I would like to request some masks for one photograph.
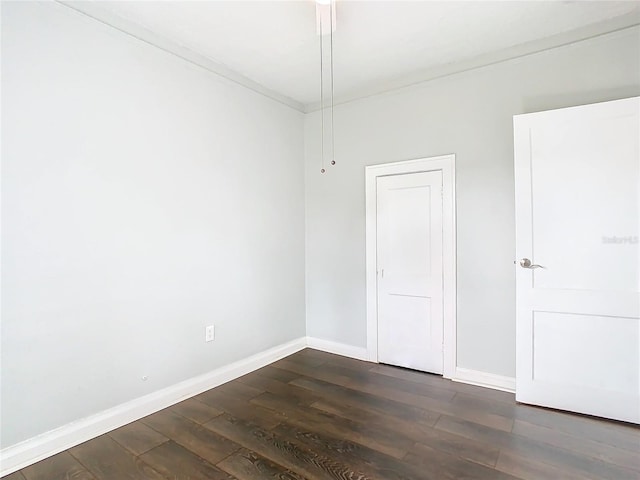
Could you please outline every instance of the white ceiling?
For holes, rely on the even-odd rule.
[[[566,38],[567,32],[583,31],[583,37],[602,32],[587,27],[597,25],[610,30],[622,26],[612,20],[625,18],[624,26],[638,22],[640,17],[640,1],[373,1],[337,0],[334,42],[335,96],[346,97],[396,84],[404,78],[419,78],[421,72],[434,72],[440,67],[463,62],[551,37]],[[237,1],[134,1],[100,2],[100,7],[111,15],[141,26],[159,36],[214,61],[272,91],[306,105],[319,101],[319,37],[316,33],[315,4],[313,0],[283,1]]]

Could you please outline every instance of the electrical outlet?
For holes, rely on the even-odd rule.
[[[205,334],[205,340],[206,342],[210,342],[214,340],[215,338],[215,334],[214,325],[211,325],[206,327]]]

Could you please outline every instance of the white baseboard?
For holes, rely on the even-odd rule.
[[[484,372],[465,368],[457,367],[455,372],[455,376],[451,379],[457,382],[495,389],[511,393],[514,393],[516,384],[514,377],[510,377]]]
[[[307,347],[326,352],[344,356],[360,360],[369,361],[368,356],[367,349],[363,347],[358,347],[322,339],[311,337],[307,337]]]
[[[6,448],[0,451],[0,477],[14,472],[34,463],[165,408],[258,369],[291,354],[303,349],[307,346],[306,338],[302,337],[259,353],[209,372],[117,406],[94,415],[73,422],[20,443]]]
[[[515,378],[464,368],[456,367],[454,376],[450,379],[453,381],[499,390],[511,393],[515,393]],[[307,337],[307,347],[356,359],[367,361],[371,361],[366,348],[353,346],[327,340],[311,337]]]
[[[302,337],[198,376],[83,419],[76,421],[4,449],[0,451],[0,477],[7,475],[34,463],[165,408],[258,369],[307,347],[360,360],[369,361],[367,348],[354,346],[312,337]],[[510,392],[515,392],[515,378],[457,367],[455,373],[454,381]]]

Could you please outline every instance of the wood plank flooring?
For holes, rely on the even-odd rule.
[[[640,429],[636,426],[517,404],[512,394],[452,382],[436,376],[383,365],[377,365],[307,349],[264,368],[9,475],[5,480],[49,480],[66,479],[119,480],[132,479],[207,480],[230,479],[329,480],[492,479],[640,480]]]

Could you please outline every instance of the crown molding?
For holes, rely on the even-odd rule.
[[[305,112],[304,104],[280,93],[272,90],[251,79],[208,57],[198,53],[167,38],[157,34],[141,25],[114,14],[101,7],[97,1],[85,1],[55,0],[58,4],[115,29],[133,38],[171,54],[227,80],[242,86],[300,112]]]
[[[369,97],[417,85],[429,81],[455,74],[480,68],[561,47],[620,31],[640,26],[640,14],[632,13],[570,31],[511,47],[458,62],[432,67],[407,76],[386,81],[374,82],[350,91],[335,98],[333,104],[336,106]],[[310,113],[320,110],[320,102],[313,102],[305,105],[305,113]]]
[[[570,31],[504,49],[457,62],[427,68],[412,74],[384,81],[376,81],[351,90],[336,97],[332,103],[336,106],[373,96],[406,88],[443,77],[476,69],[569,45],[640,25],[640,13],[634,12]],[[54,0],[59,4],[113,28],[134,38],[185,60],[227,80],[242,86],[302,113],[310,113],[320,110],[320,102],[303,103],[276,91],[272,90],[253,80],[208,57],[196,52],[154,32],[141,25],[114,14],[101,7],[97,1]]]

